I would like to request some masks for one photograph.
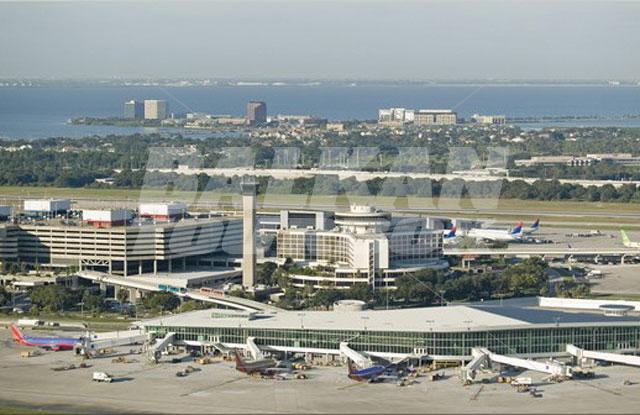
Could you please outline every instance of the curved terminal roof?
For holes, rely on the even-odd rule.
[[[497,330],[501,329],[563,326],[624,325],[640,325],[640,316],[606,316],[601,313],[568,312],[525,307],[486,305],[450,305],[452,306],[388,310],[368,310],[351,312],[321,311],[280,311],[255,315],[253,319],[232,317],[226,318],[212,318],[212,310],[203,310],[144,321],[145,326],[200,327],[234,327],[280,329],[379,331],[400,332],[404,331],[419,332],[437,331],[441,332]]]

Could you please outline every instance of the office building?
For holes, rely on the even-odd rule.
[[[400,125],[414,122],[415,115],[415,111],[411,109],[401,108],[390,108],[386,109],[380,109],[378,113],[378,123],[391,126],[396,125]]]
[[[457,122],[457,115],[454,111],[450,110],[427,109],[423,109],[415,112],[414,117],[414,121],[415,125],[421,126],[438,125],[455,125]]]
[[[393,218],[390,213],[380,211],[364,206],[352,206],[348,212],[336,212],[332,215],[320,211],[314,216],[302,212],[290,211],[285,215],[281,215],[281,224],[277,234],[277,257],[283,260],[287,258],[312,268],[323,268],[315,275],[290,275],[292,285],[297,286],[311,285],[317,288],[331,287],[338,288],[347,288],[359,283],[366,283],[375,287],[394,287],[396,277],[425,268],[445,269],[449,264],[442,258],[442,232],[429,228],[427,219],[412,217]],[[301,226],[293,225],[293,220],[297,221]]]
[[[167,101],[163,100],[144,100],[144,118],[148,120],[163,120],[167,118],[168,110],[168,105]]]
[[[265,102],[259,101],[251,101],[247,104],[246,111],[246,118],[247,122],[251,125],[258,125],[266,123],[267,119],[267,107]]]
[[[471,118],[472,121],[479,124],[488,125],[506,125],[506,117],[503,115],[486,115],[474,114]]]
[[[123,113],[125,119],[144,119],[144,103],[140,101],[131,100],[124,103],[124,115]]]

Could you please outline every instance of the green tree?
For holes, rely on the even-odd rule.
[[[265,262],[267,263],[259,264],[256,268],[256,279],[258,283],[262,284],[269,285],[269,286],[274,284],[274,275],[278,267],[276,263],[270,262]]]
[[[145,308],[149,309],[167,311],[172,311],[176,309],[180,304],[180,299],[175,295],[171,293],[167,292],[153,292],[145,296],[142,300],[142,302]]]
[[[0,306],[3,306],[9,302],[9,296],[7,292],[6,291],[4,286],[0,286]]]
[[[32,304],[36,305],[48,312],[55,312],[60,311],[74,307],[77,302],[79,302],[79,294],[72,292],[69,288],[59,285],[47,285],[33,288],[30,295]]]
[[[180,312],[188,312],[198,310],[205,309],[206,307],[202,302],[194,300],[186,300],[188,301],[184,301],[180,307]]]
[[[126,289],[119,289],[116,295],[116,299],[122,304],[128,301],[129,301],[129,291]]]
[[[335,302],[339,300],[344,299],[344,295],[343,291],[333,288],[328,288],[319,290],[315,293],[311,299],[311,303],[313,306],[320,307],[328,308],[332,306]]]
[[[92,290],[86,289],[82,293],[81,301],[82,301],[84,309],[95,313],[102,311],[104,308],[104,297],[100,295],[96,295]]]

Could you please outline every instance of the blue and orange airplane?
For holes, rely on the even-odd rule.
[[[366,368],[358,369],[355,364],[351,359],[348,359],[348,377],[353,380],[360,382],[368,382],[370,383],[385,380],[397,380],[401,378],[398,368],[398,364],[392,363],[385,365],[376,364]]]
[[[17,326],[11,323],[10,328],[13,339],[18,343],[25,346],[34,347],[39,347],[48,350],[56,351],[63,350],[74,350],[75,345],[82,342],[82,338],[45,337],[24,336]]]

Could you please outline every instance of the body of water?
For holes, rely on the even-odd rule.
[[[424,86],[405,85],[326,86],[311,86],[171,87],[66,87],[0,88],[0,138],[11,138],[81,137],[89,135],[128,134],[136,132],[149,132],[176,133],[184,130],[101,126],[74,126],[67,123],[68,119],[78,117],[112,117],[121,115],[123,102],[132,99],[167,99],[172,113],[198,112],[242,116],[248,100],[262,100],[267,102],[269,114],[301,114],[323,117],[333,120],[372,120],[377,118],[377,109],[386,107],[427,108],[454,108],[461,117],[467,118],[475,113],[488,114],[502,114],[510,117],[573,116],[596,116],[613,117],[609,120],[538,123],[524,126],[538,128],[551,125],[566,126],[640,126],[640,119],[619,120],[615,117],[640,114],[640,87],[564,86]],[[209,136],[208,132],[189,132],[190,135]]]

